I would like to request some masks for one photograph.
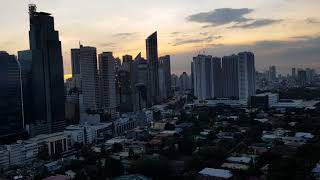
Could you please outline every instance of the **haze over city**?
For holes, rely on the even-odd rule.
[[[254,0],[244,4],[242,0],[217,1],[207,0],[163,0],[159,1],[141,0],[130,1],[124,0],[111,1],[107,0],[88,1],[84,0],[43,0],[39,1],[33,0],[26,1],[14,0],[1,2],[1,19],[0,49],[16,54],[18,50],[28,49],[28,34],[29,24],[26,7],[30,3],[36,3],[42,11],[51,13],[55,18],[55,28],[59,30],[62,46],[65,74],[71,74],[70,55],[70,49],[79,46],[79,41],[83,44],[97,47],[98,51],[113,51],[115,55],[120,57],[125,54],[137,55],[140,51],[145,57],[145,38],[154,31],[158,31],[159,43],[159,55],[171,54],[172,73],[180,74],[185,71],[190,73],[190,63],[194,55],[202,53],[218,56],[228,55],[237,52],[250,50],[256,54],[256,70],[265,70],[271,65],[276,65],[279,73],[288,73],[292,66],[301,67],[310,67],[320,69],[320,15],[318,11],[320,4],[319,0]]]

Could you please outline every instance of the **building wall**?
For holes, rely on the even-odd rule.
[[[87,47],[81,46],[80,49],[80,61],[81,83],[81,87],[83,98],[83,109],[85,110],[89,109],[93,110],[97,110],[98,108],[98,101],[99,97],[98,86],[98,80],[97,61],[96,48],[92,47]]]

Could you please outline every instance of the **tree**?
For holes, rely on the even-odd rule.
[[[104,172],[105,174],[105,176],[112,178],[123,175],[124,173],[124,168],[121,163],[121,162],[112,158],[108,157],[106,160]]]
[[[175,125],[170,123],[166,123],[164,129],[167,130],[175,130]]]
[[[118,143],[114,143],[112,146],[112,152],[117,153],[117,152],[121,152],[123,149],[123,148],[122,144]]]
[[[152,177],[154,179],[167,179],[169,172],[168,164],[168,160],[160,157],[159,159],[140,159],[134,163],[134,172],[137,173],[142,174],[148,177]]]

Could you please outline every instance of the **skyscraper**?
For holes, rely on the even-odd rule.
[[[298,69],[298,79],[297,77],[299,86],[303,87],[307,85],[307,73],[306,71],[302,69]]]
[[[172,96],[171,89],[171,70],[170,57],[171,56],[167,55],[159,58],[159,93],[161,98],[165,99],[171,96]],[[160,82],[160,78],[161,80],[163,82]]]
[[[116,81],[115,60],[113,56],[112,52],[104,52],[100,54],[99,55],[99,75],[100,81],[99,79],[100,85],[100,100],[101,108],[105,110],[106,112],[111,113],[111,114],[116,112],[117,103],[116,94]]]
[[[80,110],[82,113],[86,111],[90,110],[94,111],[98,109],[99,92],[98,81],[97,58],[96,49],[95,47],[83,46],[81,44],[80,49],[80,58],[81,90],[82,94],[80,99]]]
[[[21,80],[20,71],[20,65],[15,56],[2,51],[0,51],[0,144],[4,140],[9,136],[17,133],[23,129],[24,125],[24,120],[22,94]]]
[[[194,95],[200,99],[200,100],[209,99],[213,97],[213,93],[212,86],[213,88],[212,81],[213,77],[212,76],[212,65],[211,67],[212,60],[212,56],[200,55],[199,55],[193,58],[193,67],[194,75],[193,73],[194,83]]]
[[[294,80],[296,77],[296,68],[292,68],[292,74],[291,75]]]
[[[142,110],[142,109],[147,107],[147,91],[148,91],[147,87],[149,79],[148,77],[149,71],[148,66],[148,62],[144,59],[141,57],[141,53],[139,53],[135,58],[134,63],[133,61],[131,84],[132,82],[132,90],[133,106],[133,110],[136,111]]]
[[[76,48],[75,49],[71,49],[71,58],[72,72],[72,76],[75,77],[75,76],[80,74],[80,49]]]
[[[61,44],[58,33],[54,28],[54,18],[49,13],[41,12],[37,12],[35,5],[29,5],[30,25],[29,37],[30,43],[30,49],[32,52],[32,91],[33,95],[32,104],[32,115],[33,121],[30,125],[30,130],[31,136],[44,133],[49,133],[61,131],[64,129],[65,125],[64,88],[64,79],[63,64],[61,48]]]
[[[222,64],[223,84],[223,91],[222,95],[224,98],[228,98],[237,99],[239,96],[239,76],[238,71],[239,73],[239,67],[238,56],[236,55],[232,55],[230,56],[226,56],[222,57]]]
[[[190,89],[190,85],[191,83],[189,75],[185,72],[183,72],[180,76],[180,90],[181,94],[186,94],[187,90]]]
[[[27,50],[23,51],[18,51],[18,59],[21,65],[21,75],[23,91],[23,96],[24,114],[25,124],[30,124],[32,121],[32,110],[33,112],[32,100],[33,96],[32,91],[32,51],[30,50]]]
[[[276,80],[277,76],[276,67],[275,66],[271,66],[270,65],[269,69],[268,73],[269,71],[268,77],[269,75],[268,79],[270,82],[274,82]]]
[[[122,70],[124,70],[128,72],[132,71],[131,70],[131,67],[133,60],[131,55],[124,55],[122,59],[123,60],[122,63]]]
[[[239,98],[243,103],[247,103],[251,96],[255,95],[256,91],[255,79],[255,69],[254,54],[250,52],[242,52],[238,54],[239,60]]]
[[[149,68],[149,72],[148,91],[148,104],[151,105],[156,104],[158,100],[159,96],[159,84],[158,65],[158,53],[157,36],[157,32],[155,32],[149,36],[146,40],[146,54]]]
[[[225,98],[237,100],[243,104],[247,103],[250,97],[255,94],[256,87],[255,86],[255,73],[254,54],[250,52],[242,52],[237,55],[225,56],[221,59],[217,57],[208,56],[204,55],[199,55],[193,58],[192,67],[194,91],[194,95],[201,100],[208,99]]]

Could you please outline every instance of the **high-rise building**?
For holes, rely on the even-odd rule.
[[[21,78],[20,69],[20,65],[15,56],[14,55],[10,55],[6,52],[0,51],[0,144],[6,138],[11,135],[17,134],[19,132],[23,130],[24,126],[24,117],[23,108]]]
[[[238,54],[239,60],[239,100],[246,104],[251,97],[252,96],[256,94],[256,75],[254,58],[254,54],[250,52],[242,52]]]
[[[172,92],[176,93],[177,91],[178,93],[180,85],[179,78],[176,74],[172,74],[171,77],[171,88]]]
[[[132,85],[131,81],[132,79],[130,75],[131,75],[131,73],[125,70],[119,70],[117,74],[117,84],[116,82],[117,88],[117,98],[119,98],[119,108],[120,112],[131,112],[133,111],[132,96]]]
[[[99,55],[99,72],[100,92],[101,108],[106,112],[111,114],[115,114],[116,112],[117,103],[116,94],[116,79],[115,60],[112,53],[113,52],[104,52],[100,54]]]
[[[122,59],[122,70],[124,70],[128,72],[132,71],[131,70],[131,67],[133,60],[131,55],[124,55]]]
[[[186,72],[183,72],[180,76],[179,81],[180,79],[180,90],[181,94],[186,94],[187,90],[191,89],[190,88],[191,80],[189,76]]]
[[[33,121],[30,125],[30,132],[31,136],[39,134],[56,132],[64,130],[65,124],[64,87],[64,78],[62,54],[58,31],[54,30],[54,18],[49,13],[41,12],[37,12],[35,5],[29,5],[30,25],[29,37],[30,43],[30,49],[32,52],[32,91],[33,95],[32,104],[32,119]]]
[[[81,95],[80,111],[83,113],[89,110],[95,111],[100,108],[99,107],[99,101],[98,103],[99,97],[98,75],[97,64],[97,56],[96,49],[95,47],[83,46],[81,44],[80,49],[80,58],[81,90],[82,94]]]
[[[222,72],[224,81],[223,82],[223,93],[222,93],[224,98],[238,99],[239,97],[239,69],[238,56],[236,55],[233,55],[229,56],[224,56],[222,59]]]
[[[306,80],[308,84],[312,83],[314,79],[315,71],[315,70],[310,68],[306,68]]]
[[[171,56],[167,55],[159,58],[159,93],[161,98],[164,99],[168,98],[168,97],[172,96],[171,89],[171,70],[170,57]]]
[[[75,77],[75,76],[80,74],[80,49],[76,48],[75,49],[71,49],[71,57],[72,73],[73,77]]]
[[[155,32],[149,36],[146,40],[146,54],[149,68],[149,72],[148,89],[148,104],[151,105],[155,104],[158,102],[159,94],[159,84],[158,65],[158,53],[157,36],[157,32]]]
[[[196,97],[201,100],[208,99],[225,98],[237,100],[244,104],[247,103],[250,97],[255,94],[256,87],[255,86],[255,73],[254,54],[250,52],[242,52],[237,55],[225,56],[221,59],[217,57],[208,56],[204,55],[199,55],[193,58],[192,66],[194,93]]]
[[[294,78],[295,79],[297,75],[296,74],[296,68],[292,68],[292,75],[291,73],[292,78]]]
[[[135,58],[132,68],[132,75],[131,79],[132,87],[133,109],[134,111],[138,111],[143,109],[147,107],[147,94],[148,88],[147,90],[149,80],[148,75],[149,74],[148,63],[146,60],[141,57],[141,53],[139,53]]]
[[[297,77],[299,86],[303,87],[307,85],[307,72],[305,70],[299,69],[298,70],[298,79]]]
[[[194,76],[193,74],[194,82],[194,95],[200,99],[200,100],[209,99],[213,97],[213,93],[212,86],[213,88],[212,81],[213,83],[212,70],[212,65],[211,67],[212,60],[212,56],[200,55],[199,55],[193,58],[193,66]]]
[[[21,75],[23,92],[23,96],[24,114],[25,124],[30,124],[32,121],[32,110],[33,112],[32,100],[33,96],[32,91],[32,51],[30,50],[27,50],[23,51],[18,51],[18,59],[21,65]]]
[[[270,82],[274,82],[276,80],[277,76],[276,67],[274,66],[270,66],[269,69],[268,74],[269,72],[268,77],[268,79]]]

